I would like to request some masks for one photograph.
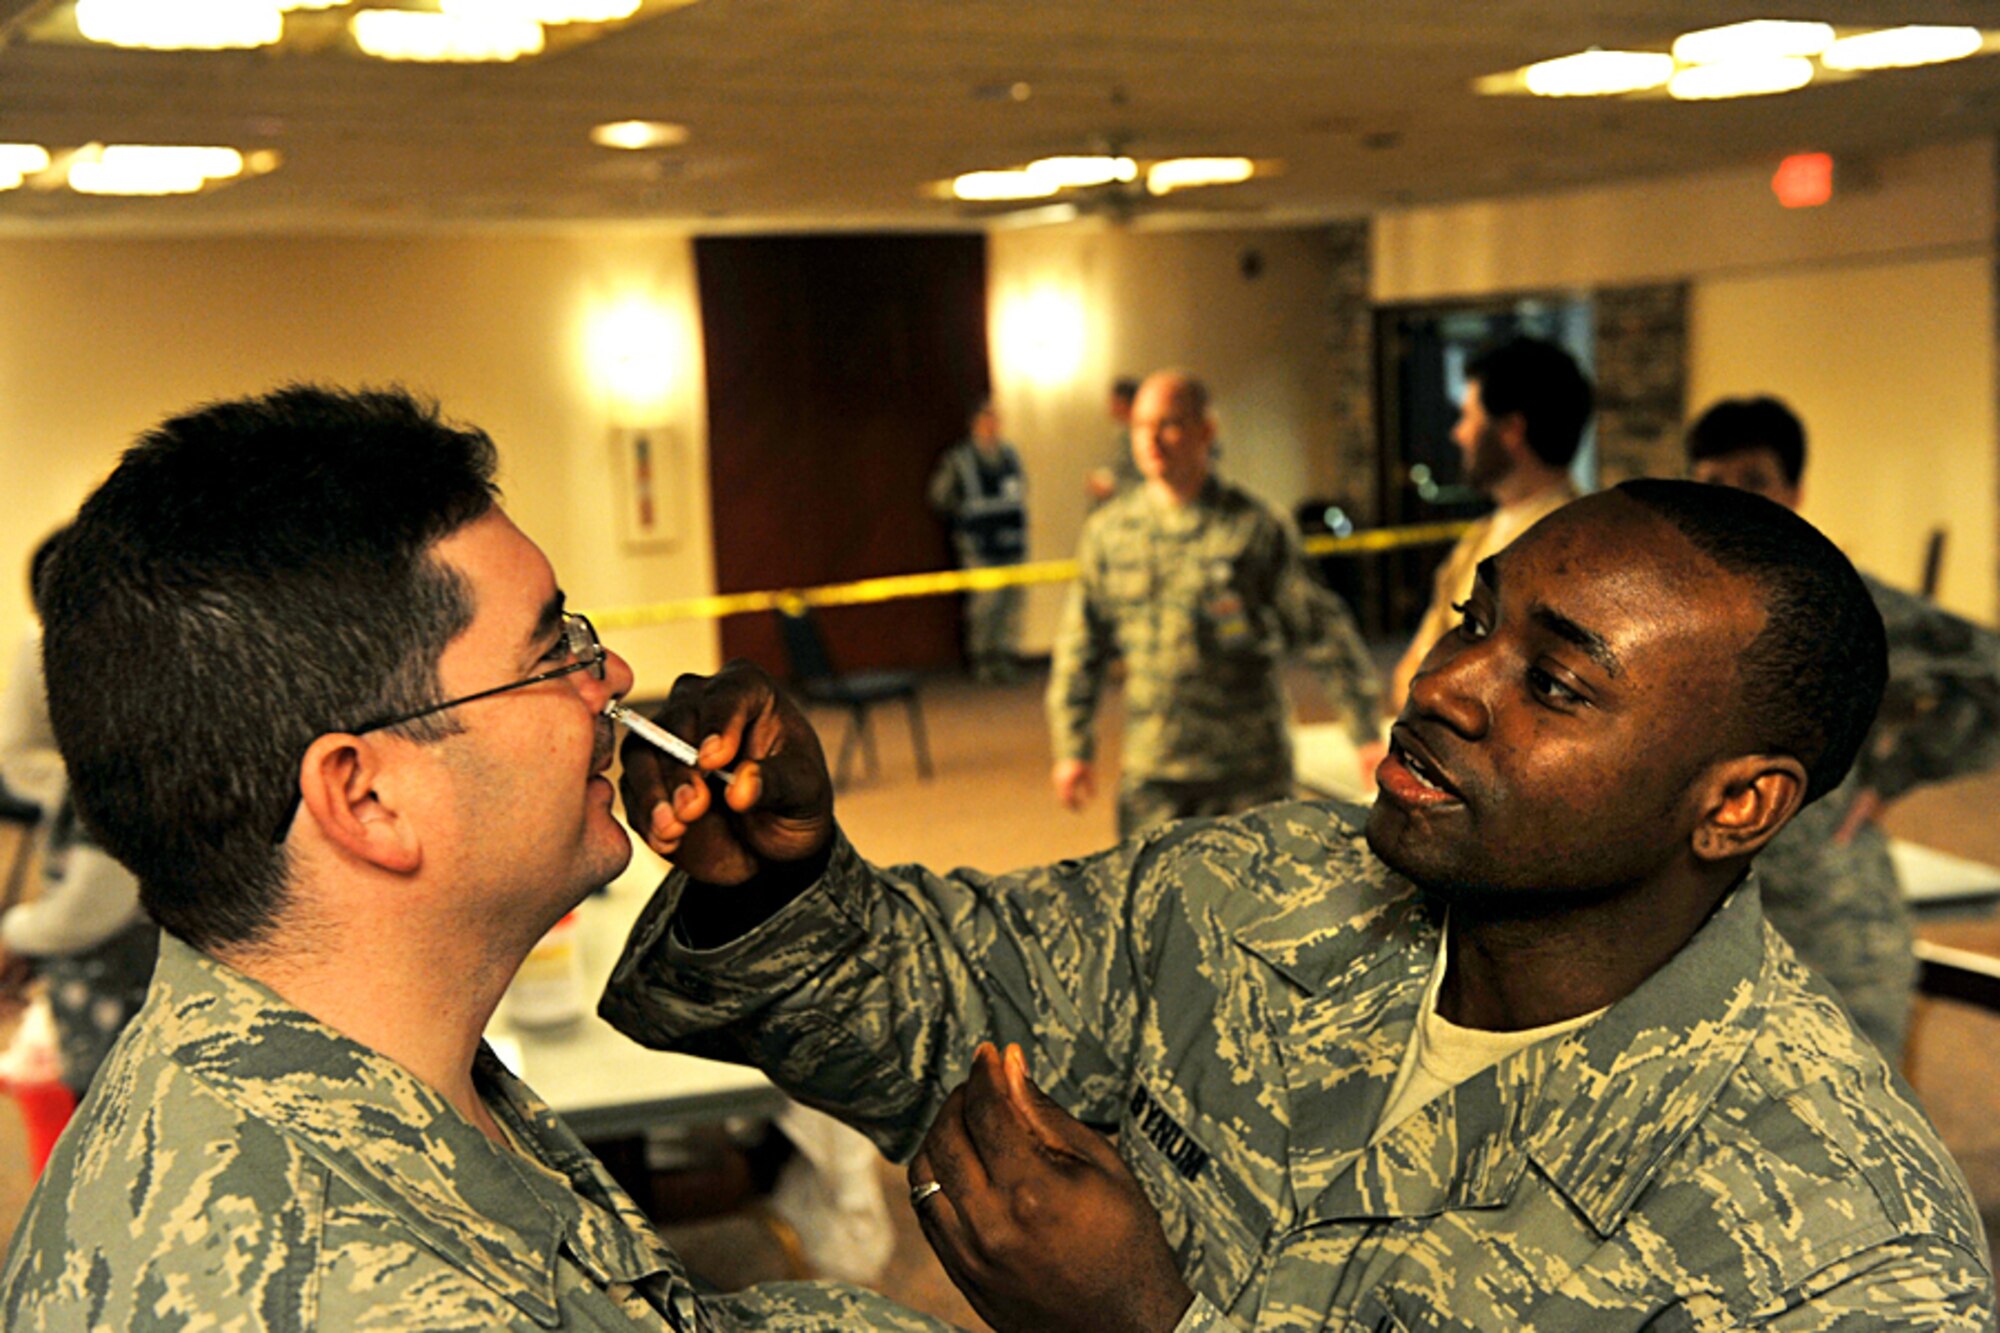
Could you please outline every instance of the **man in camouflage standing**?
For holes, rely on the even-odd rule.
[[[1481,565],[1462,621],[1428,654],[1394,730],[1373,811],[1309,801],[1170,825],[1093,857],[998,876],[869,865],[834,826],[831,785],[804,720],[748,665],[677,683],[662,720],[702,743],[703,768],[737,767],[723,809],[689,770],[626,746],[627,817],[677,867],[637,925],[602,1009],[642,1042],[761,1064],[781,1085],[844,1116],[909,1165],[913,1207],[948,1273],[1002,1333],[1535,1329],[1547,1333],[1992,1329],[1992,1271],[1975,1201],[1930,1124],[1837,1003],[1763,919],[1752,859],[1799,807],[1838,785],[1867,730],[1886,673],[1881,625],[1851,564],[1808,524],[1757,496],[1648,480],[1575,502]]]
[[[1204,385],[1187,373],[1162,370],[1141,384],[1131,418],[1132,456],[1145,484],[1121,492],[1087,519],[1078,548],[1079,573],[1055,644],[1047,700],[1055,759],[1051,780],[1061,803],[1078,810],[1095,794],[1093,719],[1111,666],[1124,662],[1124,748],[1118,804],[1118,832],[1128,836],[1177,818],[1232,813],[1291,796],[1293,783],[1288,704],[1278,672],[1287,653],[1301,653],[1314,665],[1353,733],[1366,774],[1381,755],[1374,728],[1380,695],[1374,667],[1345,604],[1311,578],[1288,526],[1259,500],[1212,473],[1215,430]]]
[[[612,726],[601,710],[632,687],[632,672],[565,603],[546,557],[497,507],[492,442],[402,396],[295,388],[174,418],[143,438],[83,507],[43,583],[50,713],[82,818],[139,878],[143,904],[165,932],[152,988],[57,1147],[15,1234],[0,1283],[0,1326],[14,1333],[99,1329],[450,1330],[943,1330],[867,1291],[785,1283],[733,1295],[702,1295],[644,1215],[560,1120],[485,1047],[480,1034],[516,968],[543,931],[628,863],[630,840],[612,815]]]
[[[1863,579],[1886,626],[1890,675],[1875,729],[1843,786],[1793,820],[1757,860],[1766,914],[1804,960],[1835,987],[1860,1027],[1894,1064],[1901,1060],[1917,973],[1913,917],[1889,854],[1889,839],[1875,819],[1882,806],[1918,786],[1980,771],[2000,762],[2000,636],[1864,573]],[[1719,401],[1692,424],[1685,440],[1691,478],[1746,490],[1799,510],[1808,448],[1803,424],[1782,401],[1764,396]]]

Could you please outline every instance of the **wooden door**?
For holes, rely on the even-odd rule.
[[[704,237],[695,243],[707,362],[711,485],[718,589],[725,592],[801,586],[952,567],[945,529],[925,503],[926,480],[940,452],[964,435],[970,410],[988,390],[985,242],[979,235]],[[943,668],[959,660],[958,598],[935,597],[818,612],[835,661],[844,670],[877,667]],[[769,614],[724,619],[723,655],[749,657],[780,673],[785,663]]]

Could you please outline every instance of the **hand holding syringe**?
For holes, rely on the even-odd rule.
[[[711,676],[684,675],[675,681],[669,715],[676,736],[623,703],[603,709],[606,717],[634,733],[623,745],[624,768],[619,783],[628,823],[653,851],[702,884],[733,885],[764,879],[763,871],[780,866],[797,867],[823,861],[834,835],[832,782],[820,744],[808,720],[768,675],[748,662],[736,661]],[[697,759],[704,755],[730,763],[721,773],[703,769]],[[699,785],[687,781],[692,771],[706,780]],[[683,739],[691,731],[704,745]]]
[[[619,701],[613,700],[606,704],[604,715],[615,723],[625,727],[635,735],[691,768],[698,768],[698,748],[660,727]],[[734,773],[703,771],[704,777],[714,780],[718,793],[733,780]]]

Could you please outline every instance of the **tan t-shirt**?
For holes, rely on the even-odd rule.
[[[1380,1142],[1402,1121],[1440,1095],[1518,1051],[1586,1025],[1606,1011],[1601,1009],[1561,1022],[1519,1031],[1499,1032],[1460,1027],[1437,1013],[1437,1002],[1447,962],[1448,943],[1441,941],[1437,960],[1419,1010],[1412,1039],[1371,1142]]]

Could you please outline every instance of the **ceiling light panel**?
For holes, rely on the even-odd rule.
[[[1078,188],[1130,182],[1137,178],[1137,164],[1129,157],[1115,156],[1066,155],[1043,158],[1030,163],[1024,170],[1031,179],[1048,183],[1053,188]]]
[[[1532,64],[1522,71],[1523,84],[1531,94],[1548,97],[1609,96],[1657,88],[1667,83],[1676,70],[1674,57],[1659,52],[1589,51]]]
[[[1684,65],[1740,60],[1816,56],[1835,40],[1834,27],[1823,22],[1778,20],[1752,20],[1683,34],[1673,42],[1672,56]]]
[[[125,196],[153,196],[196,193],[212,182],[240,175],[245,164],[241,153],[232,148],[137,145],[113,145],[80,150],[70,162],[67,172],[69,186],[78,193]]]
[[[1668,85],[1669,96],[1682,101],[1714,100],[1785,93],[1803,87],[1811,81],[1815,71],[1811,60],[1800,57],[1730,60],[1684,67],[1674,74]]]
[[[1150,194],[1161,195],[1180,189],[1239,183],[1250,179],[1255,173],[1255,165],[1251,159],[1240,157],[1207,157],[1162,160],[1151,165],[1147,173],[1147,189]]]
[[[47,149],[40,145],[24,143],[0,143],[0,173],[32,174],[46,169],[50,164],[51,158]]]
[[[545,48],[545,37],[541,23],[526,19],[491,17],[483,18],[437,12],[386,10],[364,10],[354,15],[349,26],[356,44],[364,53],[381,59],[426,62],[503,62],[538,54]]]
[[[1058,186],[1044,179],[1037,179],[1024,170],[993,170],[965,173],[953,179],[950,192],[958,199],[971,202],[988,202],[1046,198],[1056,193]]]
[[[1914,25],[1857,34],[1834,42],[1821,56],[1821,63],[1830,70],[1855,71],[1906,68],[1958,60],[1977,54],[1984,48],[1984,35],[1974,27]]]
[[[203,50],[253,48],[275,44],[283,34],[283,16],[273,0],[188,0],[170,5],[157,0],[78,0],[74,11],[78,29],[89,41],[131,48],[173,50]]]
[[[46,169],[50,163],[50,154],[40,145],[20,143],[0,143],[0,191],[11,190],[19,187],[27,176]]]

